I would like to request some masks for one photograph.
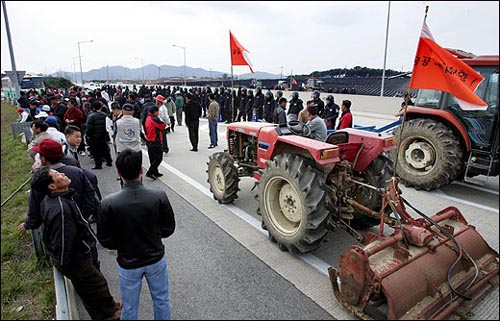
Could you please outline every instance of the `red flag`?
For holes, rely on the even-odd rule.
[[[464,62],[454,56],[448,51],[437,44],[434,39],[425,21],[422,29],[414,62],[414,66],[410,83],[410,88],[430,89],[444,91],[450,93],[456,98],[462,109],[467,110],[475,110],[480,109],[485,110],[488,106],[485,102],[474,93],[477,88],[484,78],[471,67]]]
[[[292,79],[292,85],[297,85],[297,81],[293,78]]]
[[[249,53],[236,39],[232,34],[230,30],[230,42],[231,60],[231,64],[234,65],[248,65],[252,73],[254,73],[252,68],[252,64],[250,59],[249,58],[248,53]]]

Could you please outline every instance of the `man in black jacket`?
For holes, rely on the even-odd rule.
[[[106,119],[107,115],[101,111],[102,106],[100,102],[96,101],[92,105],[94,112],[88,116],[86,124],[86,130],[87,142],[90,144],[95,165],[92,169],[102,169],[102,163],[104,158],[107,166],[112,166],[112,160],[108,143],[110,139],[109,135],[106,129]]]
[[[199,119],[202,113],[202,109],[199,103],[194,101],[194,97],[190,92],[185,96],[186,103],[184,107],[185,118],[185,122],[188,128],[189,134],[189,138],[192,148],[190,151],[198,152],[199,132]]]
[[[73,199],[75,190],[69,188],[71,181],[65,174],[45,166],[36,170],[32,177],[31,188],[38,193],[47,195],[40,204],[41,219],[37,224],[36,228],[43,224],[43,241],[52,263],[63,275],[70,279],[77,293],[81,298],[86,309],[93,320],[119,320],[122,304],[115,301],[109,290],[107,282],[102,273],[98,271],[92,263],[90,253],[91,249],[96,243],[96,237],[88,223],[81,214],[80,208]],[[25,224],[21,224],[18,229],[22,235],[26,232]]]
[[[123,311],[121,316],[122,320],[138,320],[139,299],[143,275],[146,278],[153,301],[155,320],[169,320],[171,309],[169,298],[168,277],[164,246],[161,239],[173,235],[175,228],[175,222],[174,213],[165,191],[145,188],[142,182],[142,153],[126,149],[117,156],[116,163],[118,174],[125,183],[122,190],[104,197],[98,212],[97,233],[98,240],[105,248],[117,250],[117,256],[120,291],[123,302]]]

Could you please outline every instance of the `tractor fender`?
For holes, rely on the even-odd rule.
[[[469,137],[465,128],[453,115],[453,114],[446,110],[435,109],[413,106],[408,106],[406,120],[417,118],[431,118],[441,122],[450,127],[451,130],[456,133],[459,138],[465,145],[466,150],[468,153],[471,149],[471,143]]]

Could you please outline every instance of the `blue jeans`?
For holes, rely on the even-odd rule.
[[[123,308],[121,316],[121,320],[138,320],[138,314],[140,294],[143,275],[146,278],[153,302],[154,310],[154,320],[170,320],[171,314],[171,307],[169,297],[168,271],[165,256],[161,260],[156,263],[136,269],[124,269],[118,266],[120,289],[121,296],[123,301]]]
[[[211,145],[216,146],[217,146],[218,137],[217,132],[217,121],[215,121],[209,120],[209,130]]]

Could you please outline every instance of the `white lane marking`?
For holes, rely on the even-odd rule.
[[[268,233],[261,228],[261,222],[246,212],[242,210],[233,204],[220,204],[224,207],[259,231],[265,235]],[[212,194],[208,188],[202,185],[194,180],[188,176],[184,174],[172,166],[163,161],[162,160],[161,166],[165,169],[170,171],[177,176],[204,194],[212,199]],[[328,267],[331,265],[326,262],[311,254],[308,253],[304,254],[297,254],[298,257],[316,269],[321,273],[328,276]],[[142,149],[143,155],[144,153],[147,157],[147,153]]]
[[[497,195],[499,195],[499,191],[497,191],[489,189],[474,185],[462,182],[460,182],[456,181],[452,183],[458,185],[459,185],[474,189],[489,193]]]
[[[499,213],[499,209],[498,209],[491,207],[486,206],[472,202],[449,196],[440,190],[434,190],[436,191],[431,191],[430,193],[436,196],[450,200],[467,205],[496,213],[498,214]]]

